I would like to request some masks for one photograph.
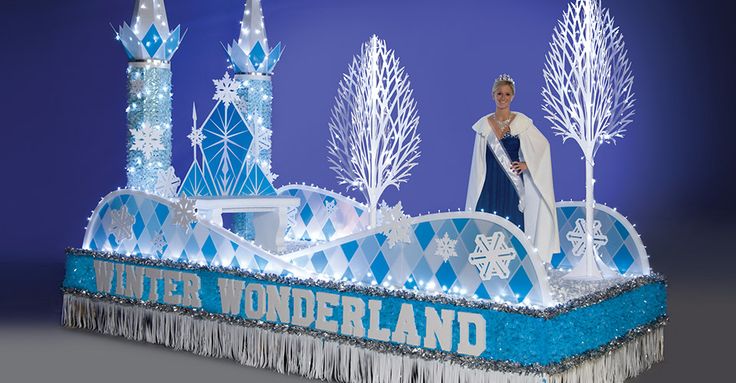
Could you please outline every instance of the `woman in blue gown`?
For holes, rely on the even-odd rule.
[[[530,118],[519,112],[512,112],[510,106],[515,94],[515,84],[509,75],[501,75],[494,83],[492,92],[496,108],[494,113],[485,116],[472,125],[476,135],[465,209],[487,212],[506,218],[514,224],[520,227],[530,239],[543,261],[549,262],[551,255],[559,251],[559,243],[549,143],[534,125]]]

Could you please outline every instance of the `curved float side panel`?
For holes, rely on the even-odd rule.
[[[83,245],[84,249],[129,255],[141,258],[176,261],[207,266],[231,267],[280,275],[310,275],[302,270],[257,247],[225,229],[203,221],[195,220],[187,222],[177,219],[180,211],[177,204],[158,196],[132,190],[118,190],[104,197],[93,212],[87,227]]]
[[[316,187],[301,185],[286,185],[277,190],[278,195],[285,196],[298,197],[301,203],[295,211],[290,212],[290,223],[285,237],[292,240],[299,240],[328,241],[338,239],[367,229],[370,223],[368,207],[348,197]]]
[[[403,239],[392,245],[390,226],[384,226],[319,245],[283,256],[294,264],[311,272],[325,274],[337,279],[344,279],[364,284],[415,290],[426,293],[446,293],[476,298],[499,300],[515,304],[520,303],[543,306],[552,305],[544,266],[521,230],[510,222],[495,215],[473,212],[457,212],[436,214],[408,219]]]
[[[621,214],[605,205],[597,204],[594,214],[594,241],[597,245],[602,261],[613,270],[622,275],[630,276],[649,275],[651,271],[647,254],[639,235],[632,224]],[[558,229],[559,227],[561,252],[552,256],[551,264],[553,268],[566,270],[574,268],[584,252],[585,206],[585,201],[557,202]]]

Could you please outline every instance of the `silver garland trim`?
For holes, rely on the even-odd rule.
[[[654,332],[662,331],[668,320],[666,316],[661,317],[650,323],[630,330],[627,334],[597,348],[559,362],[546,365],[535,364],[525,365],[515,362],[491,360],[445,352],[346,336],[319,330],[246,319],[229,315],[210,313],[201,309],[186,308],[118,297],[75,289],[62,289],[64,294],[63,317],[62,322],[67,327],[81,328],[140,341],[161,344],[178,349],[183,349],[197,353],[195,350],[172,346],[169,341],[151,340],[152,333],[162,331],[182,331],[170,323],[160,323],[150,318],[167,314],[189,319],[181,321],[187,324],[193,321],[204,321],[213,326],[225,325],[248,329],[257,329],[276,335],[303,337],[309,337],[345,346],[369,350],[379,353],[455,364],[471,370],[500,372],[506,374],[558,375],[624,349],[631,343]],[[227,339],[207,339],[206,341],[224,347]],[[130,323],[129,313],[135,313],[135,323]],[[188,331],[185,336],[205,336]],[[660,360],[660,358],[649,363],[647,367]],[[167,317],[169,321],[173,321],[175,317]],[[641,358],[650,358],[648,353]]]
[[[339,292],[355,293],[380,297],[392,297],[436,304],[441,304],[519,314],[539,318],[550,319],[573,310],[594,305],[646,285],[660,283],[667,286],[666,279],[662,275],[654,273],[649,275],[636,277],[606,289],[589,294],[552,307],[541,309],[493,302],[489,300],[475,299],[438,293],[430,295],[403,289],[389,289],[379,286],[364,286],[345,281],[323,280],[308,278],[308,279],[265,273],[256,273],[240,269],[215,266],[205,266],[167,260],[156,260],[83,249],[67,248],[66,253],[73,256],[90,256],[94,258],[152,267],[166,267],[191,271],[207,271],[287,285],[297,285],[330,289]]]

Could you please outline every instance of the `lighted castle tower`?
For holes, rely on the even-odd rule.
[[[126,110],[128,122],[127,167],[127,187],[155,191],[157,179],[171,168],[171,118],[172,96],[170,60],[178,48],[181,40],[180,27],[170,30],[163,0],[136,0],[131,24],[124,23],[117,32],[117,39],[121,41],[129,60],[127,71],[128,77],[128,106]]]
[[[235,73],[235,80],[240,83],[238,93],[241,103],[244,107],[248,125],[254,129],[254,146],[248,154],[247,161],[256,161],[264,172],[270,184],[277,178],[271,168],[271,117],[273,96],[271,78],[273,71],[281,56],[282,50],[280,42],[271,50],[269,46],[260,0],[248,0],[246,3],[238,40],[231,43],[227,49],[229,59]],[[247,238],[252,237],[252,228],[248,221],[248,214],[239,214],[234,217],[234,230]]]

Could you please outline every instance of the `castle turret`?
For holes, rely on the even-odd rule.
[[[127,166],[127,186],[153,192],[157,190],[157,180],[160,186],[166,183],[165,177],[171,165],[171,120],[172,96],[170,60],[178,49],[182,37],[179,26],[171,30],[168,23],[166,9],[163,0],[137,0],[130,25],[126,23],[119,27],[116,38],[121,41],[129,60],[127,71],[128,79],[128,106],[126,110],[128,123]]]
[[[273,71],[281,56],[282,52],[281,43],[276,44],[271,50],[268,40],[260,0],[247,0],[240,28],[239,38],[231,43],[227,48],[229,59],[235,73],[235,80],[239,82],[238,94],[240,98],[240,102],[244,107],[246,121],[254,133],[254,144],[247,156],[246,160],[258,165],[254,170],[264,174],[270,185],[276,177],[271,168],[271,117],[273,96],[271,78]],[[234,230],[247,238],[252,238],[252,224],[248,214],[239,214],[234,217]],[[271,185],[263,190],[274,190]]]

